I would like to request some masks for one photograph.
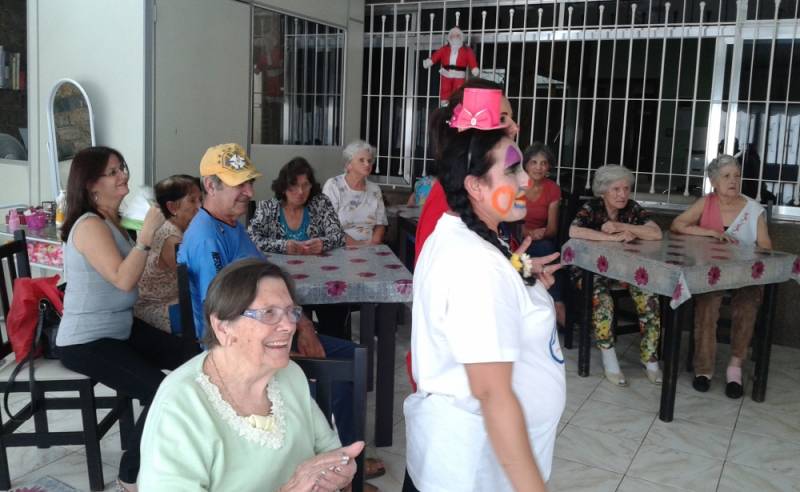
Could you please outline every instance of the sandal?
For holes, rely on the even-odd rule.
[[[385,466],[381,459],[373,458],[365,458],[364,463],[364,473],[365,479],[372,479],[383,476],[386,472]]]

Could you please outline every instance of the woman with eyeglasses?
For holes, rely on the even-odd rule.
[[[128,439],[127,450],[122,453],[117,485],[119,490],[134,491],[139,468],[139,444],[148,406],[164,376],[162,369],[174,369],[197,352],[197,347],[157,329],[133,316],[133,308],[138,296],[137,284],[143,272],[155,232],[166,220],[157,206],[149,209],[135,243],[120,224],[119,205],[128,192],[129,173],[123,157],[118,151],[107,147],[92,147],[80,151],[72,161],[68,180],[66,216],[60,237],[64,243],[64,266],[66,285],[63,315],[56,341],[62,363],[68,368],[140,401],[144,409]]]
[[[311,396],[305,374],[290,358],[291,343],[302,311],[295,301],[291,280],[280,268],[261,259],[246,259],[232,263],[219,272],[209,287],[204,306],[206,352],[197,356],[167,376],[153,401],[142,439],[142,467],[138,485],[150,492],[188,490],[206,490],[331,491],[343,489],[350,483],[356,471],[355,458],[364,448],[363,440],[344,447]]]

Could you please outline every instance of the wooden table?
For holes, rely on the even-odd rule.
[[[376,387],[375,446],[392,446],[395,354],[395,340],[398,307],[412,299],[412,278],[410,273],[390,249],[385,245],[370,246],[340,248],[315,256],[302,256],[271,254],[265,255],[269,260],[287,271],[295,281],[297,299],[300,304],[361,304],[360,342],[368,348],[368,388]],[[377,334],[377,374],[373,385],[372,377],[374,364],[375,336]]]
[[[667,233],[662,241],[638,241],[627,243],[571,239],[562,247],[561,258],[563,263],[581,268],[583,272],[583,316],[579,338],[579,375],[588,377],[589,367],[592,286],[593,274],[625,282],[661,296],[664,376],[661,398],[660,419],[669,423],[673,418],[681,339],[680,325],[686,301],[694,294],[731,289],[752,285],[765,285],[760,332],[762,341],[756,348],[757,354],[752,399],[759,402],[764,401],[767,381],[772,338],[772,321],[774,314],[777,284],[790,279],[800,282],[800,260],[796,255],[754,247],[722,243],[712,238]]]

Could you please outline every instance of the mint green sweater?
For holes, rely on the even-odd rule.
[[[230,406],[219,397],[219,391],[201,371],[207,352],[195,357],[170,374],[161,384],[148,414],[141,443],[141,462],[138,484],[140,490],[150,492],[167,491],[172,492],[205,490],[224,491],[275,491],[288,481],[299,464],[317,454],[339,448],[339,439],[311,397],[307,380],[299,366],[292,362],[273,377],[268,390],[278,428],[283,430],[281,439],[276,432],[257,431],[235,414]]]

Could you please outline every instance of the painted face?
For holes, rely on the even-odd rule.
[[[512,117],[514,117],[513,110],[508,99],[504,96],[501,100],[500,115],[500,120],[502,124],[507,122],[511,123],[506,128],[506,134],[510,139],[515,140],[519,131],[519,127]]]
[[[550,168],[550,163],[547,159],[544,153],[538,153],[531,158],[525,165],[526,172],[533,181],[538,183],[546,177]]]
[[[614,210],[619,210],[625,207],[629,199],[631,187],[627,179],[620,179],[620,180],[613,182],[602,196],[607,209]]]
[[[200,189],[195,186],[193,186],[188,194],[174,202],[174,206],[171,210],[174,216],[169,219],[182,230],[185,230],[192,219],[196,214],[201,206],[202,200],[202,195]]]
[[[225,219],[232,221],[236,220],[247,212],[250,201],[254,195],[253,180],[249,180],[237,186],[229,186],[223,183],[220,188],[214,190],[213,200],[220,206],[217,208],[225,214]]]
[[[741,170],[734,164],[730,164],[721,168],[716,178],[712,180],[712,184],[716,192],[721,195],[732,197],[738,196],[740,192],[741,180]]]
[[[286,198],[287,204],[296,207],[301,207],[305,205],[308,200],[312,186],[305,174],[297,176],[295,183],[288,187],[286,191]]]
[[[523,219],[526,213],[525,191],[530,185],[529,178],[522,169],[521,163],[522,159],[522,154],[518,147],[509,139],[505,138],[491,151],[491,156],[495,162],[488,172],[486,177],[487,189],[485,194],[486,198],[484,207],[490,217],[498,222],[511,222]]]
[[[296,329],[296,323],[289,320],[285,313],[276,324],[267,324],[252,318],[241,316],[235,320],[229,322],[229,329],[236,339],[235,343],[223,349],[237,352],[238,359],[250,366],[262,370],[275,370],[288,366],[292,338]],[[257,295],[248,309],[257,310],[272,307],[276,307],[285,310],[291,308],[294,304],[285,283],[280,278],[261,278],[258,284]]]
[[[367,150],[358,151],[349,162],[346,167],[348,172],[360,177],[365,178],[371,174],[372,170],[373,160],[374,160],[372,154]]]
[[[129,193],[128,183],[129,177],[127,165],[120,162],[117,156],[112,153],[108,160],[102,176],[91,186],[90,191],[97,195],[97,201],[101,203],[116,202],[125,197]]]

